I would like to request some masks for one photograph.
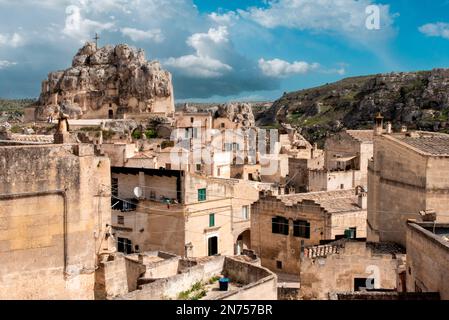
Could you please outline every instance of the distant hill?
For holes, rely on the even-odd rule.
[[[23,109],[31,105],[37,101],[34,99],[1,99],[0,97],[0,112],[6,111],[11,112],[23,113]]]
[[[361,129],[372,128],[374,118],[377,112],[381,112],[387,121],[391,121],[396,129],[406,124],[410,129],[445,132],[449,134],[449,69],[437,69],[430,71],[381,74],[349,78],[319,87],[284,94],[280,99],[276,101],[266,112],[258,114],[256,121],[261,126],[273,126],[280,122],[286,122],[303,129],[302,133],[308,139],[315,142],[322,142],[327,136],[345,129]]]

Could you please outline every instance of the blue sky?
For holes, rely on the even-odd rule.
[[[173,74],[176,101],[272,100],[278,98],[282,93],[332,82],[346,77],[395,71],[410,71],[449,67],[449,0],[394,1],[356,0],[142,0],[0,0],[0,97],[17,98],[38,96],[41,82],[50,71],[68,68],[77,49],[97,32],[101,35],[100,45],[126,43],[145,50],[148,60],[158,59]],[[367,21],[374,27],[368,29]]]

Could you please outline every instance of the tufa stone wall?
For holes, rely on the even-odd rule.
[[[449,263],[449,242],[443,240],[441,236],[437,235],[417,224],[410,222],[407,229],[407,292],[439,292],[442,300],[449,300],[449,278],[447,274]],[[435,226],[432,222],[426,225],[431,230],[435,227],[440,227],[439,223]],[[449,230],[449,225],[445,224],[446,230]]]
[[[97,254],[105,252],[111,244],[105,237],[106,225],[110,223],[110,195],[106,186],[110,184],[110,169],[109,158],[95,157],[91,148],[68,145],[48,145],[40,146],[0,147],[0,299],[94,299],[94,276]]]
[[[311,258],[304,257],[301,266],[300,278],[301,286],[300,293],[301,299],[308,300],[325,300],[329,299],[329,293],[334,292],[354,292],[354,280],[357,278],[366,278],[375,277],[374,286],[375,289],[391,289],[393,290],[398,288],[398,273],[399,265],[403,263],[402,254],[380,253],[373,252],[373,249],[364,242],[346,242],[338,254],[330,254],[326,256]]]

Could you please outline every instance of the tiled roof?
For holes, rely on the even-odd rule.
[[[367,242],[367,247],[371,249],[374,254],[404,254],[406,253],[405,249],[401,246],[395,243],[383,242],[379,243]]]
[[[374,134],[373,130],[347,130],[346,132],[352,137],[357,140],[361,142],[370,143],[372,143],[374,138]]]
[[[327,212],[332,213],[339,213],[355,211],[360,211],[361,209],[358,205],[358,197],[355,193],[355,190],[341,190],[335,191],[319,192],[299,194],[287,195],[280,196],[277,198],[287,205],[292,205],[300,203],[304,201],[313,201],[323,207]]]
[[[392,137],[424,153],[437,156],[449,156],[449,136],[448,134],[428,132],[413,132],[411,133],[406,133],[396,134],[392,135]]]

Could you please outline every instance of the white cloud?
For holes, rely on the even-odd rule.
[[[126,13],[130,12],[128,7],[135,1],[121,0],[77,0],[72,2],[87,12],[100,12],[117,11],[121,11]]]
[[[18,64],[16,62],[12,62],[7,60],[0,60],[0,70],[3,69],[16,65]]]
[[[11,47],[15,48],[20,46],[24,44],[24,40],[22,36],[21,35],[17,33],[13,33],[12,35],[10,34],[0,34],[0,46]]]
[[[221,26],[217,28],[210,28],[207,33],[197,33],[190,36],[187,42],[190,46],[196,49],[197,51],[202,50],[202,45],[206,44],[210,42],[219,43],[225,43],[229,41],[228,37],[229,35],[227,27]]]
[[[166,60],[164,64],[167,66],[183,70],[187,72],[190,76],[194,76],[204,78],[216,78],[222,76],[224,72],[232,71],[232,67],[218,60],[208,57],[203,57],[192,55],[187,55],[177,58],[170,58]]]
[[[151,40],[157,43],[163,42],[164,38],[164,37],[160,29],[154,29],[145,31],[133,28],[126,27],[128,28],[122,28],[121,31],[122,34],[128,37],[135,42],[147,40]]]
[[[268,8],[263,8],[253,7],[247,10],[238,10],[239,14],[243,17],[254,21],[264,27],[269,28],[283,27],[302,30],[308,30],[316,32],[343,34],[344,36],[358,40],[360,42],[367,42],[372,41],[373,37],[386,36],[391,35],[394,16],[389,11],[389,5],[377,5],[379,9],[381,22],[380,29],[375,32],[366,27],[368,16],[365,10],[369,6],[374,4],[372,0],[292,0],[280,0],[276,1],[269,1]]]
[[[81,10],[80,8],[74,5],[66,7],[66,15],[65,26],[62,32],[65,35],[72,38],[77,39],[82,43],[88,39],[90,39],[95,32],[100,32],[111,28],[115,25],[112,23],[103,23],[96,21],[87,19],[82,17]]]
[[[195,55],[187,55],[176,58],[172,57],[166,60],[164,64],[170,67],[178,69],[191,76],[195,76],[205,78],[214,78],[219,77],[233,69],[231,66],[221,61],[218,57],[222,53],[228,50],[227,45],[229,41],[228,37],[229,35],[227,27],[223,26],[216,28],[210,28],[207,33],[197,33],[192,35],[187,39],[186,43],[195,50]]]
[[[234,12],[231,11],[223,14],[219,14],[215,12],[213,12],[207,16],[212,21],[220,25],[231,25],[233,22],[234,21],[238,19],[240,17]]]
[[[422,33],[430,37],[441,37],[449,40],[449,23],[437,22],[439,23],[432,23],[426,24],[420,27],[419,30]]]
[[[291,63],[284,60],[278,59],[266,60],[262,58],[258,60],[259,67],[264,74],[268,76],[280,78],[286,77],[297,74],[305,74],[320,67],[316,62],[311,64],[303,61],[296,61]]]

